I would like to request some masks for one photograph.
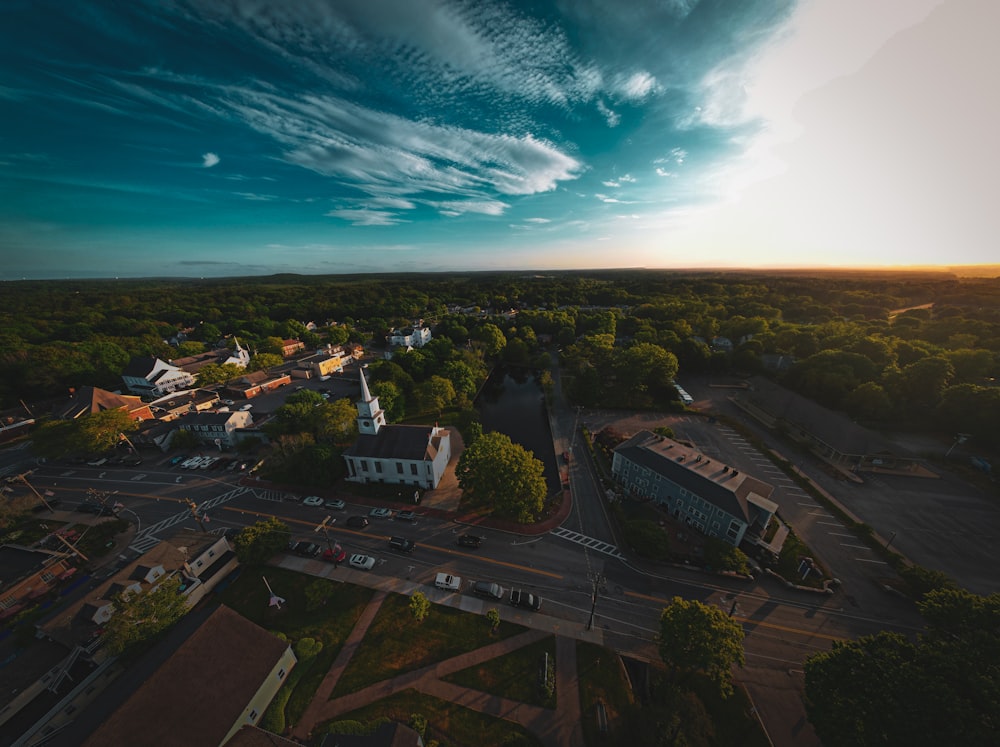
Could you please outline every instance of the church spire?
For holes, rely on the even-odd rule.
[[[364,372],[364,368],[360,368],[361,397],[356,404],[358,415],[357,421],[359,433],[373,435],[377,434],[382,426],[386,425],[384,412],[380,407],[377,397],[371,395]]]

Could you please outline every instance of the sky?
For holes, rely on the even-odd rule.
[[[184,277],[510,269],[850,267],[1000,263],[997,175],[1000,171],[999,45],[1000,2],[985,0],[543,0],[528,3],[480,0],[5,0],[0,11],[0,278]]]

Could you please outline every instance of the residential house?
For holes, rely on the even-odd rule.
[[[97,586],[37,624],[39,635],[72,647],[91,636],[114,615],[113,598],[122,591],[140,592],[153,587],[163,579],[176,576],[182,581],[182,592],[189,607],[193,607],[239,565],[236,556],[226,537],[218,535],[184,532],[166,538]]]
[[[222,449],[233,448],[237,442],[236,431],[248,428],[252,425],[253,419],[249,411],[238,410],[230,412],[216,412],[194,413],[186,416],[177,422],[177,428],[193,433],[203,444],[216,446]]]
[[[13,544],[0,545],[0,620],[5,620],[13,616],[47,594],[63,580],[70,578],[77,571],[72,562],[72,558],[68,553],[30,548]]]
[[[388,425],[377,398],[371,394],[363,370],[360,370],[361,399],[357,401],[359,435],[354,444],[344,451],[343,456],[347,464],[347,479],[354,482],[411,485],[428,489],[437,487],[451,458],[451,443],[449,430],[437,426],[405,425]]]
[[[243,368],[247,366],[250,360],[250,352],[239,344],[238,339],[234,338],[235,345],[234,349],[224,347],[191,356],[170,360],[171,364],[195,376],[204,367],[209,364],[223,365],[230,364]]]
[[[355,360],[360,360],[364,355],[364,350],[363,346],[357,343],[348,342],[343,347],[345,353]]]
[[[109,410],[121,409],[126,411],[132,419],[138,421],[151,420],[154,416],[148,404],[138,396],[122,395],[92,386],[84,386],[72,392],[68,401],[56,407],[53,412],[53,417],[66,420],[78,418],[82,416]]]
[[[141,356],[133,358],[123,372],[122,377],[125,384],[129,391],[138,396],[152,399],[182,389],[192,388],[196,382],[193,375],[169,363],[165,362],[154,356]]]
[[[160,420],[172,420],[192,412],[198,412],[210,410],[218,404],[220,398],[218,392],[207,389],[194,389],[175,392],[148,403]]]
[[[753,544],[762,536],[778,507],[770,498],[774,487],[676,441],[645,431],[641,431],[614,449],[612,475],[630,495],[655,501],[676,518],[698,529],[707,535],[725,540],[736,547],[745,540]]]
[[[158,747],[223,746],[244,726],[256,724],[296,663],[290,644],[226,607],[202,608],[187,615],[163,639],[131,666],[69,724],[50,722],[37,733],[41,736],[51,735],[45,744],[56,747],[83,745],[87,747],[119,747],[123,745],[154,745]]]
[[[427,344],[432,338],[432,334],[430,328],[423,326],[414,326],[405,328],[392,330],[389,335],[388,342],[391,347],[415,348],[419,348]]]

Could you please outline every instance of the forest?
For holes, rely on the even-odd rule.
[[[199,280],[21,281],[0,285],[0,407],[43,406],[84,384],[119,390],[121,372],[134,355],[155,355],[168,360],[239,342],[259,356],[273,355],[282,338],[300,338],[310,348],[353,341],[379,349],[390,329],[422,321],[433,328],[435,340],[428,347],[398,355],[372,372],[396,418],[404,418],[407,408],[424,410],[468,402],[491,365],[498,362],[545,371],[558,355],[566,388],[578,405],[664,409],[679,407],[672,384],[675,375],[765,375],[868,426],[968,435],[979,449],[994,450],[1000,443],[1000,386],[1000,278],[962,278],[950,273],[833,272],[823,273],[684,272],[626,270],[593,272],[295,276]]]

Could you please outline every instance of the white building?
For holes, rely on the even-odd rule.
[[[132,359],[122,374],[124,384],[133,394],[149,398],[156,398],[178,390],[192,388],[195,383],[195,376],[170,363],[165,362],[154,356],[141,356]]]
[[[389,336],[389,342],[390,346],[408,347],[419,348],[427,344],[432,338],[431,331],[429,327],[422,326],[420,327],[411,327],[392,330]]]
[[[384,412],[379,405],[378,398],[371,395],[362,369],[360,373],[361,399],[357,402],[359,435],[356,442],[344,452],[343,456],[347,464],[348,480],[363,483],[371,482],[410,485],[426,489],[437,487],[451,457],[450,433],[446,429],[436,426],[404,425],[386,425]]]

